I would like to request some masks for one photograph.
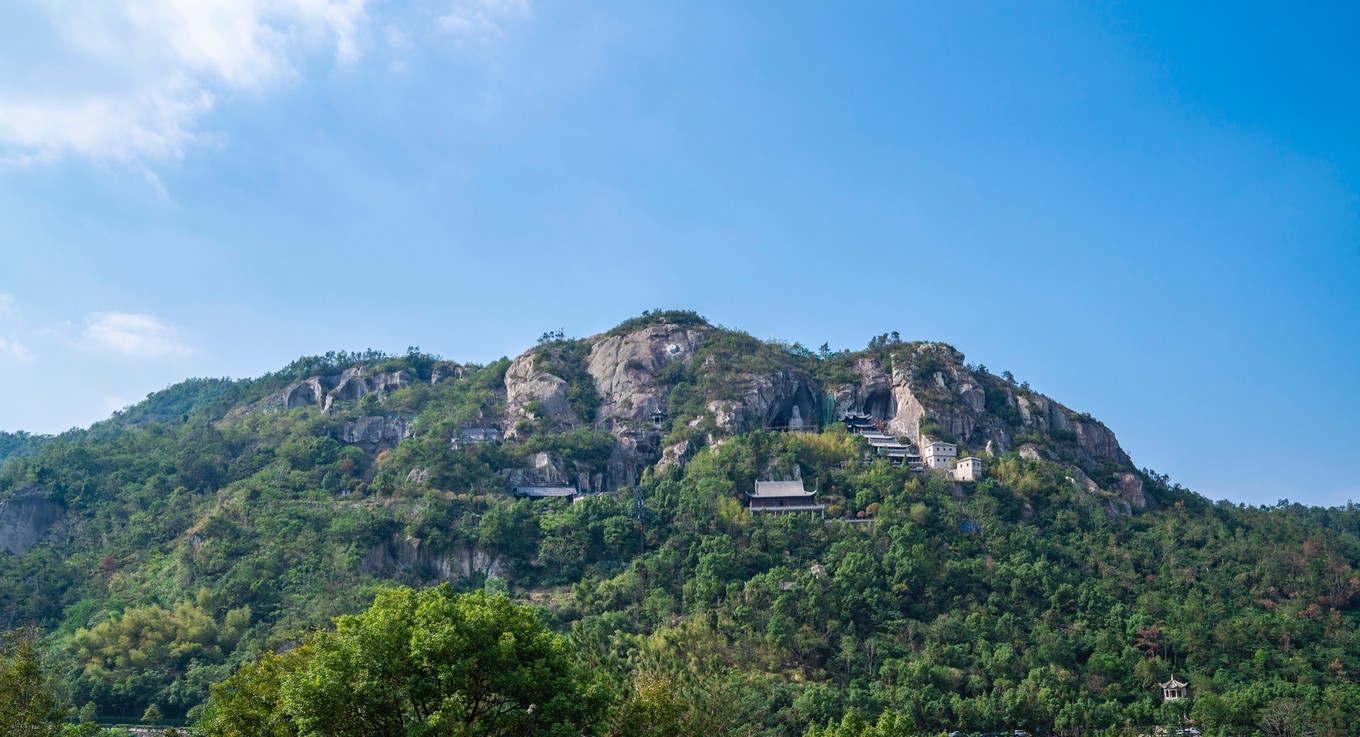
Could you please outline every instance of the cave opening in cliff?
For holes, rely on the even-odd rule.
[[[885,390],[871,392],[865,396],[862,411],[877,421],[886,421],[895,415],[891,391]]]
[[[772,429],[795,431],[819,431],[819,422],[818,403],[817,399],[805,385],[800,384],[793,394],[784,401],[770,423]]]

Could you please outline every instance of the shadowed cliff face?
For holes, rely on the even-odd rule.
[[[25,553],[45,538],[64,518],[64,511],[61,506],[47,499],[43,490],[35,486],[29,486],[17,492],[8,499],[0,503],[0,547],[17,554]]]

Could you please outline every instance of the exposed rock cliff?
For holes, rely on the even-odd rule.
[[[684,464],[700,443],[717,443],[729,435],[763,428],[816,427],[829,415],[839,419],[850,413],[865,413],[882,423],[889,432],[920,442],[922,433],[959,443],[966,452],[1000,455],[1022,444],[1028,456],[1069,463],[1105,491],[1116,493],[1123,483],[1114,473],[1132,471],[1131,463],[1110,430],[1102,424],[1022,385],[967,365],[962,354],[947,344],[935,342],[899,343],[853,357],[832,386],[824,386],[812,373],[821,369],[796,354],[745,336],[704,325],[657,322],[620,334],[606,334],[557,344],[575,346],[575,363],[564,366],[563,352],[551,356],[540,347],[516,358],[505,375],[508,439],[516,440],[537,429],[559,432],[580,426],[593,412],[593,427],[611,432],[618,439],[602,481],[608,490],[635,484],[646,466]],[[661,442],[680,420],[696,430],[666,449]],[[585,381],[599,404],[582,407],[578,383]],[[671,392],[684,386],[685,416],[681,417]],[[1132,509],[1139,509],[1140,493],[1119,494]],[[579,365],[582,345],[589,347],[583,373]],[[525,468],[525,476],[543,476],[542,469]],[[569,482],[580,473],[575,468],[562,474]]]
[[[370,394],[383,395],[410,385],[415,379],[409,371],[375,373],[365,366],[355,366],[337,375],[309,377],[271,395],[260,401],[229,413],[227,419],[234,419],[251,412],[287,410],[300,407],[311,407],[330,415],[337,401],[356,401]]]
[[[729,419],[719,425],[732,432],[737,432],[770,427],[787,427],[796,419],[802,421],[804,427],[813,428],[820,420],[823,392],[819,383],[808,373],[792,368],[782,367],[766,373],[746,375],[747,387],[742,399],[728,406]]]
[[[841,384],[834,393],[835,411],[836,419],[843,419],[848,413],[867,414],[880,420],[896,417],[898,411],[892,383],[892,378],[879,361],[867,357],[855,360],[853,369],[858,381],[853,383]]]
[[[47,499],[44,490],[36,486],[29,486],[18,491],[0,504],[0,548],[19,554],[25,553],[44,539],[63,521],[65,514],[61,506]]]
[[[370,573],[387,577],[411,577],[423,582],[456,582],[472,578],[479,575],[496,576],[500,566],[499,559],[478,547],[464,548],[452,552],[433,549],[418,538],[394,534],[391,538],[369,549],[363,559],[363,568]]]
[[[644,428],[651,431],[650,416],[658,409],[665,410],[669,387],[656,382],[656,374],[672,363],[689,363],[710,329],[706,327],[682,327],[662,324],[649,326],[625,335],[617,335],[594,339],[589,358],[588,371],[594,379],[602,401],[596,416],[596,426],[605,429],[624,431]]]
[[[351,422],[346,422],[341,432],[341,440],[348,444],[355,445],[371,453],[392,447],[401,441],[411,436],[413,432],[413,423],[411,417],[363,416]]]
[[[580,425],[580,420],[567,398],[568,383],[562,378],[537,368],[537,351],[530,350],[516,358],[511,364],[505,376],[507,423],[506,438],[515,439],[522,435],[517,426],[520,420],[536,421],[541,419],[546,421],[551,429],[560,430]]]
[[[707,326],[681,326],[658,323],[623,335],[607,335],[593,338],[587,368],[603,401],[596,413],[595,427],[611,431],[619,440],[609,461],[605,487],[609,489],[635,484],[641,475],[642,469],[661,460],[663,453],[660,442],[664,432],[664,419],[668,417],[669,386],[657,380],[657,374],[672,364],[689,364],[710,330]],[[672,462],[680,463],[688,459],[685,451],[672,455]],[[663,420],[656,424],[654,417]]]
[[[1037,439],[1051,458],[1063,457],[1097,476],[1105,489],[1116,485],[1109,473],[1113,467],[1132,467],[1111,430],[1088,415],[1080,415],[1050,398],[986,372],[967,367],[962,354],[944,343],[906,343],[892,348],[886,367],[880,359],[867,358],[856,361],[855,370],[861,383],[841,386],[836,392],[838,417],[849,411],[865,411],[886,424],[891,432],[920,441],[923,427],[939,439],[953,440],[976,452],[990,448],[994,454],[1012,450],[1018,437],[1033,446],[1028,455],[1038,457]]]

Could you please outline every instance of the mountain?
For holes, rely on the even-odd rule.
[[[866,350],[833,352],[756,339],[683,311],[656,311],[585,339],[550,333],[517,357],[477,366],[425,354],[336,353],[306,358],[255,380],[197,379],[174,385],[90,428],[50,438],[6,435],[0,479],[0,627],[40,626],[69,699],[104,716],[195,713],[211,686],[263,650],[288,649],[309,629],[365,607],[379,588],[392,582],[492,588],[540,606],[552,626],[571,631],[598,670],[667,673],[697,684],[691,695],[728,694],[708,705],[752,734],[793,735],[851,712],[868,720],[890,711],[922,729],[1143,725],[1189,714],[1200,724],[1255,728],[1262,714],[1291,699],[1306,705],[1316,723],[1348,719],[1360,695],[1348,674],[1360,672],[1360,510],[1217,505],[1133,463],[1108,426],[1012,379],[971,364],[948,344],[875,336]],[[814,515],[750,512],[756,481],[785,481],[813,492]],[[1162,704],[1156,684],[1172,674],[1190,678],[1194,705]],[[949,467],[964,456],[980,459],[981,480]]]

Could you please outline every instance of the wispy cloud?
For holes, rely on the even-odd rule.
[[[528,0],[455,0],[447,12],[438,18],[437,25],[441,30],[451,34],[462,44],[482,45],[505,37],[504,24],[509,21],[532,17],[532,10]]]
[[[0,76],[0,152],[11,161],[51,160],[70,155],[136,164],[182,156],[186,147],[198,138],[197,124],[223,93],[264,90],[296,77],[296,60],[305,52],[332,47],[339,64],[357,59],[367,0],[157,0],[114,4],[100,0],[19,0],[19,9],[10,9],[26,23],[0,32],[0,66],[16,73]],[[21,38],[20,34],[40,35],[39,39]]]
[[[95,347],[133,356],[148,356],[187,355],[192,351],[181,342],[174,328],[151,315],[116,312],[104,312],[91,315],[83,334],[89,343]]]
[[[33,357],[31,352],[23,345],[17,342],[0,337],[0,358],[7,358],[19,361],[30,361]]]
[[[15,313],[16,301],[14,297],[4,293],[0,293],[0,318]]]

